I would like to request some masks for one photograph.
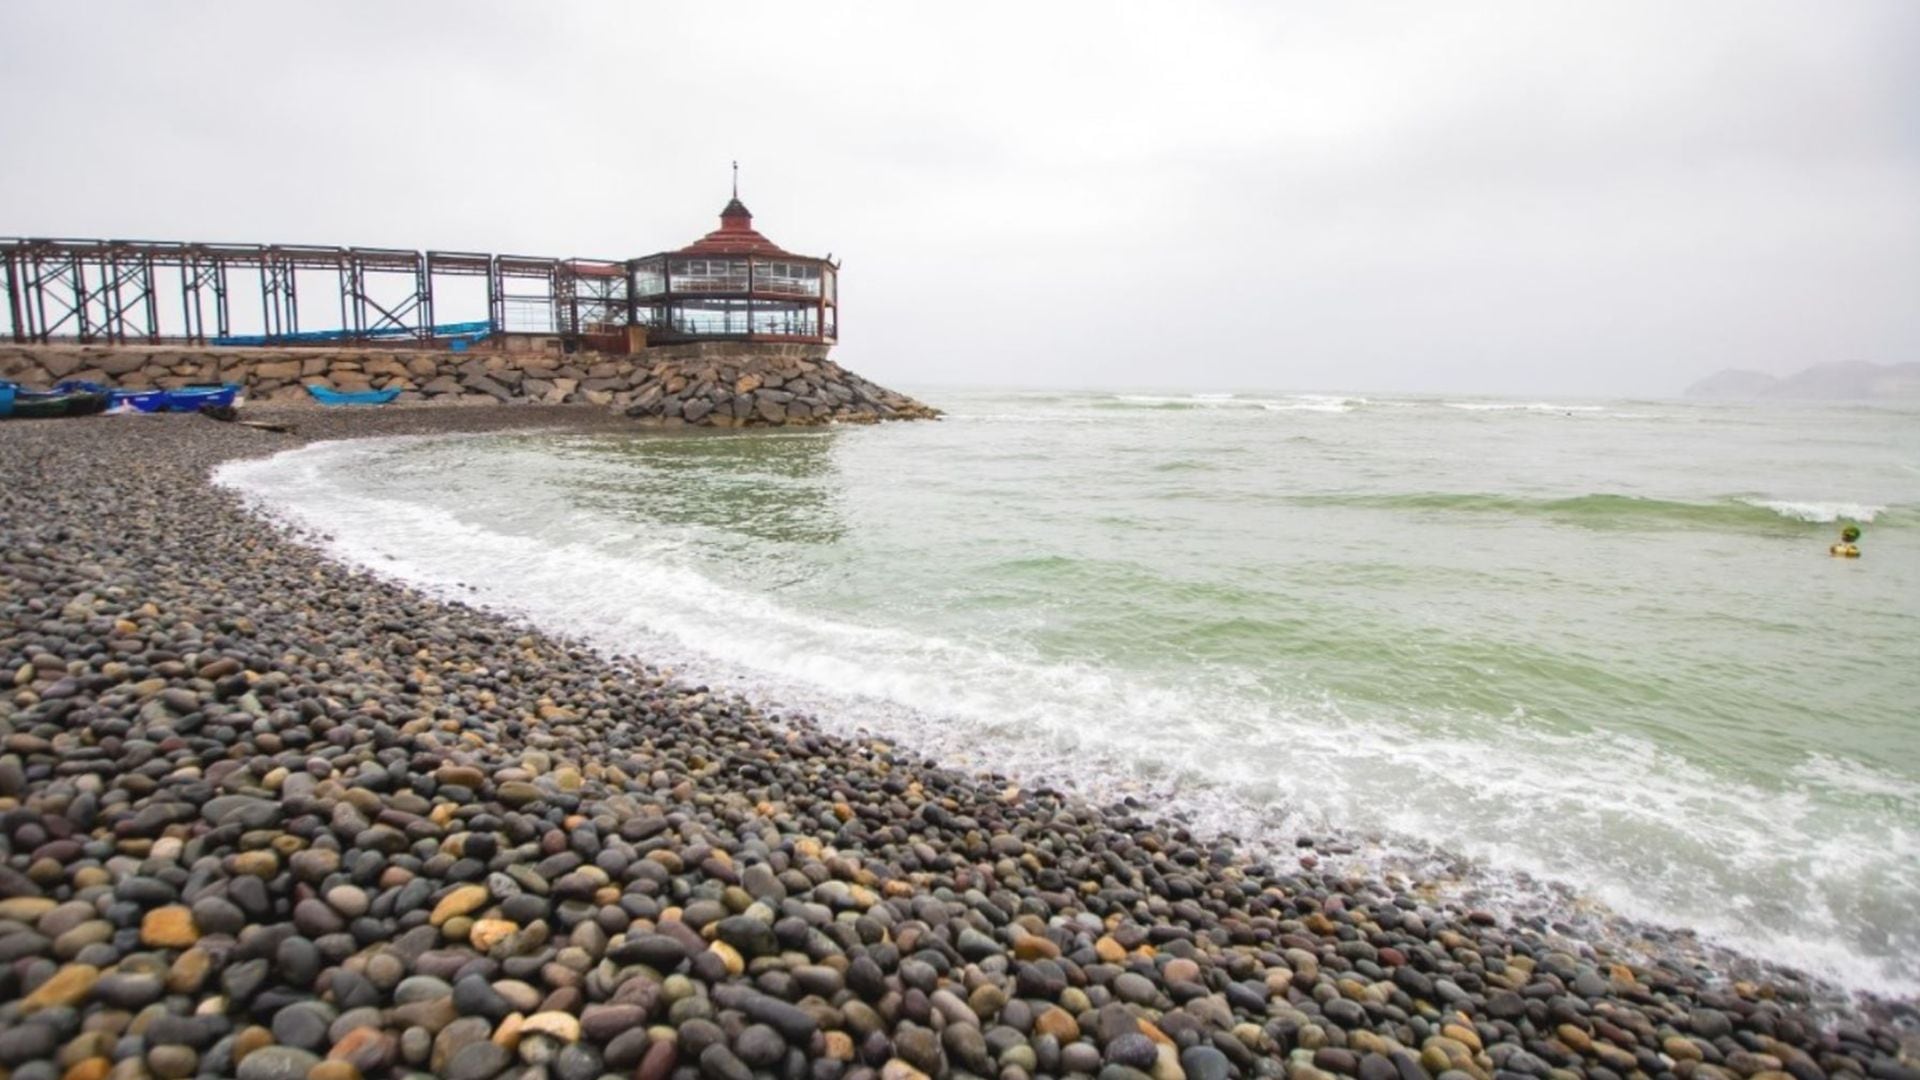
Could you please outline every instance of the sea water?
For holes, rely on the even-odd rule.
[[[1126,795],[1293,859],[1299,839],[1466,883],[1477,895],[1638,919],[1799,968],[1853,990],[1920,994],[1920,409],[1298,396],[1294,394],[932,393],[944,421],[829,430],[665,435],[499,435],[321,444],[223,468],[221,478],[273,514],[319,532],[342,559],[658,664],[693,682],[731,686],[844,731],[866,728],[958,765],[1071,784],[1099,799]],[[1843,522],[1864,527],[1857,562],[1826,554]]]

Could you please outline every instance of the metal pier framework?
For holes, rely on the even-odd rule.
[[[53,239],[0,239],[11,339],[16,342],[249,344],[336,340],[430,341],[443,337],[520,329],[559,336],[583,336],[633,324],[624,262],[373,248]],[[435,321],[436,290],[457,277],[485,277],[487,319],[442,325]],[[303,318],[326,325],[328,329],[302,331]],[[316,278],[334,287],[315,295]],[[511,326],[516,308],[524,326]]]
[[[833,344],[838,334],[838,262],[786,252],[753,229],[751,215],[738,198],[736,194],[721,213],[721,227],[689,246],[630,260],[572,259],[377,248],[54,239],[0,239],[8,329],[15,343],[256,345],[370,341],[429,344],[525,333],[552,336],[586,347],[624,351],[636,344],[718,340]],[[457,310],[469,316],[463,321],[439,321]],[[473,278],[485,278],[483,297]]]

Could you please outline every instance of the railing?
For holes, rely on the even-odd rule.
[[[763,294],[815,298],[820,295],[820,283],[816,280],[771,278],[756,278],[753,290],[755,294]]]
[[[667,295],[669,286],[673,295],[722,294],[816,298],[821,295],[820,282],[816,280],[733,275],[675,275],[670,282],[656,275],[636,275],[634,282],[635,297],[650,298]]]
[[[815,339],[822,335],[814,319],[777,319],[756,314],[750,321],[744,314],[736,313],[730,316],[716,313],[704,316],[678,316],[662,322],[643,318],[640,325],[678,335],[723,337],[768,336]]]

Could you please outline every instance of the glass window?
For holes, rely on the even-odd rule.
[[[659,259],[650,259],[637,262],[634,267],[631,285],[634,294],[638,296],[648,296],[657,295],[664,291],[664,261]]]

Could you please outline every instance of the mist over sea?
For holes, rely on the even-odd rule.
[[[685,680],[737,687],[846,731],[863,726],[959,764],[1069,782],[1097,798],[1130,795],[1294,857],[1296,837],[1343,838],[1361,858],[1431,868],[1465,860],[1473,888],[1524,906],[1558,882],[1576,899],[1808,970],[1856,990],[1920,992],[1920,409],[1282,395],[961,392],[923,396],[950,413],[944,422],[757,434],[512,435],[323,444],[222,468],[220,478],[275,515],[324,533],[333,552],[374,570],[671,668]],[[1842,520],[1865,527],[1857,562],[1825,554]]]

